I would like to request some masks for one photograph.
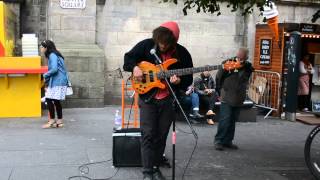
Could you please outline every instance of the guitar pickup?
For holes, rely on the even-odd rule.
[[[146,83],[146,80],[147,74],[143,74],[142,81],[142,83]]]
[[[153,71],[149,71],[149,74],[150,82],[154,82],[154,76]]]

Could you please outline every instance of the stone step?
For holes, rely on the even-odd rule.
[[[66,61],[70,60],[77,61],[85,61],[83,60],[91,62],[94,61],[103,61],[103,62],[105,61],[105,57],[103,56],[90,57],[86,56],[71,56],[67,54],[63,54],[64,58],[65,56]]]
[[[60,44],[62,45],[57,45],[57,46],[59,50],[64,56],[69,57],[104,57],[104,52],[100,47],[95,44],[87,44],[89,45],[81,44]]]
[[[96,48],[102,49],[96,44],[58,44],[55,46],[59,49],[98,49]]]
[[[76,107],[103,107],[104,103],[105,73],[105,58],[104,51],[100,47],[95,44],[57,44],[58,50],[62,53],[65,58],[65,62],[69,72],[69,77],[73,86],[74,94],[68,98],[65,102],[65,107],[71,108]]]
[[[86,49],[88,50],[74,49],[60,49],[60,51],[64,56],[69,57],[73,56],[82,57],[103,57],[105,56],[103,51],[101,50],[94,49],[92,50]]]

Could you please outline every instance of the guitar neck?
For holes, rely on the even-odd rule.
[[[193,68],[188,68],[180,69],[168,70],[164,72],[163,71],[159,73],[158,74],[158,78],[162,79],[164,78],[168,78],[174,75],[181,76],[197,73],[206,71],[210,71],[219,69],[222,66],[220,65],[215,65],[209,66],[210,65],[206,66]]]

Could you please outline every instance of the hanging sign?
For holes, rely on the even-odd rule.
[[[86,0],[60,0],[60,4],[61,8],[70,9],[84,9],[86,6]]]

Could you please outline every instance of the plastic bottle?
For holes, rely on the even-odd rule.
[[[122,119],[120,115],[119,114],[119,110],[116,110],[114,121],[114,130],[120,130],[121,128],[122,123]]]

